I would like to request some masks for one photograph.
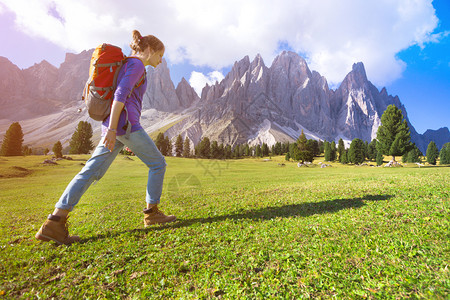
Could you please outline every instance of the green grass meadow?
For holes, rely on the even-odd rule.
[[[0,157],[0,299],[46,299],[50,298],[97,299],[357,299],[448,299],[450,290],[450,261],[449,212],[450,168],[446,166],[428,166],[420,168],[413,164],[400,168],[346,166],[335,163],[329,168],[320,168],[316,159],[313,166],[298,168],[296,163],[284,162],[284,158],[229,160],[224,161],[191,159],[169,157],[160,207],[164,212],[177,215],[178,220],[168,225],[143,228],[143,213],[147,175],[146,167],[135,157],[127,158],[119,155],[104,177],[89,189],[70,216],[70,232],[81,237],[81,242],[68,246],[39,242],[33,238],[68,183],[81,168],[88,156],[73,156],[73,161],[63,160],[54,166],[43,166],[44,156],[14,157]]]

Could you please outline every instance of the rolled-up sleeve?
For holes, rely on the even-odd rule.
[[[122,66],[125,68],[123,76],[121,78],[117,78],[120,80],[117,86],[114,96],[114,101],[118,101],[124,103],[132,91],[134,86],[135,86],[144,73],[145,68],[142,62],[138,59],[128,59],[126,63]]]

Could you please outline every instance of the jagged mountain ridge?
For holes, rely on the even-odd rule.
[[[163,127],[170,128],[165,132],[172,138],[178,135],[187,136],[196,144],[203,136],[231,145],[248,142],[255,144],[265,142],[272,145],[276,141],[294,141],[303,129],[309,138],[335,140],[342,138],[348,140],[359,138],[369,141],[375,137],[382,113],[389,104],[394,104],[401,109],[411,128],[412,138],[423,152],[424,137],[418,134],[408,120],[405,108],[397,97],[390,96],[384,88],[380,91],[368,80],[362,63],[354,64],[352,71],[347,75],[337,90],[329,89],[326,79],[315,71],[310,71],[305,60],[294,52],[284,52],[277,56],[270,67],[266,66],[260,54],[251,62],[248,56],[237,62],[223,80],[211,86],[205,86],[200,98],[183,77],[176,89],[170,77],[170,72],[165,61],[155,69],[150,69],[148,73],[148,89],[143,100],[142,124],[149,133]],[[6,109],[0,112],[0,132],[4,133],[12,121],[20,121],[25,133],[25,143],[33,146],[54,143],[50,138],[57,138],[64,142],[69,140],[78,121],[89,119],[85,111],[77,112],[84,105],[79,99],[88,74],[90,56],[93,49],[79,54],[67,54],[65,62],[58,69],[44,61],[23,71],[4,58],[0,58],[0,102]],[[99,123],[92,122],[97,139],[99,134]],[[450,140],[444,131],[441,140]]]
[[[258,143],[265,141],[270,144],[275,141],[296,139],[302,128],[311,138],[331,140],[343,139],[348,141],[358,138],[369,141],[375,138],[382,114],[388,105],[393,104],[401,109],[410,126],[413,140],[423,149],[423,141],[409,121],[405,108],[397,97],[389,96],[385,88],[380,91],[368,80],[362,63],[354,64],[352,71],[347,75],[337,90],[330,90],[325,78],[315,71],[310,71],[304,59],[292,52],[282,52],[268,69],[259,55],[251,62],[247,56],[235,63],[232,69],[222,82],[204,88],[200,102],[204,106],[199,106],[197,114],[189,117],[169,131],[170,135],[181,132],[189,136],[188,129],[194,126],[198,132],[220,142],[231,144],[249,142]]]

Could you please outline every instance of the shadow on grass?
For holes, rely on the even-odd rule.
[[[249,210],[244,212],[204,218],[184,219],[178,219],[173,223],[162,225],[155,225],[151,227],[140,229],[133,229],[120,232],[104,234],[87,238],[80,241],[82,243],[118,236],[125,233],[142,232],[147,232],[167,229],[168,228],[181,228],[190,226],[196,223],[209,223],[218,222],[226,220],[269,220],[274,218],[305,217],[318,214],[334,213],[341,210],[351,208],[359,208],[366,205],[364,201],[382,201],[387,200],[393,197],[392,195],[367,195],[359,198],[339,199],[317,202],[310,202],[298,204],[288,205],[277,207],[269,207],[253,210]]]

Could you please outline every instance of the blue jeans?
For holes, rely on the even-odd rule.
[[[102,139],[89,160],[80,172],[74,177],[65,190],[55,207],[60,209],[71,210],[79,201],[81,197],[92,183],[96,180],[100,180],[123,147],[125,145],[141,160],[146,164],[149,169],[146,196],[146,202],[150,204],[158,204],[162,193],[163,183],[166,166],[165,158],[160,152],[152,140],[144,130],[141,129],[132,133],[126,139],[125,135],[117,137],[114,149],[111,153],[103,144],[103,139]]]

